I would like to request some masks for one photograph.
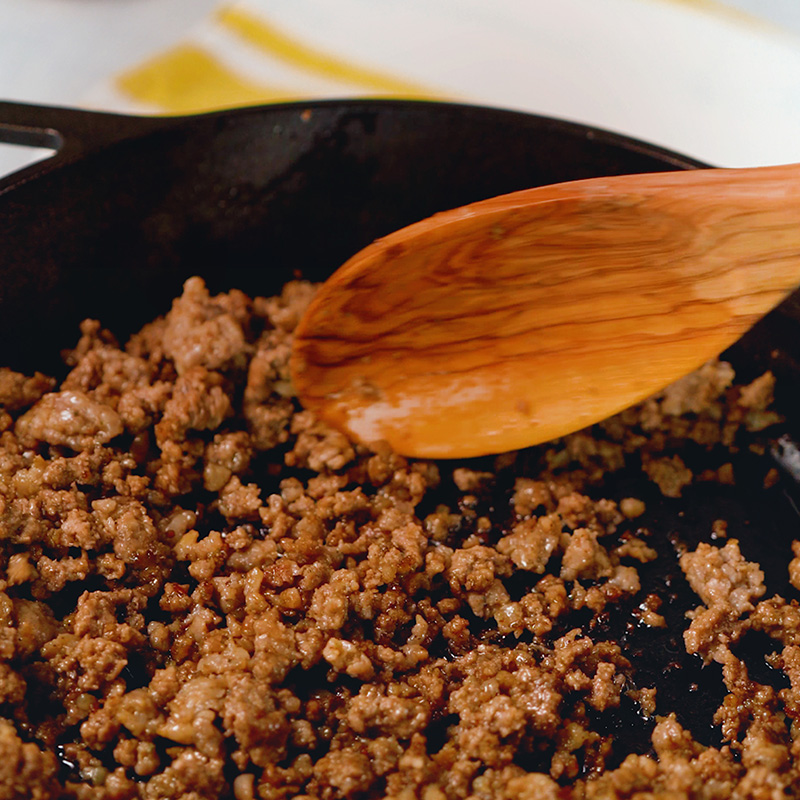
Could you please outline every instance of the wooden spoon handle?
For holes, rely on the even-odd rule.
[[[401,454],[432,457],[461,457],[513,449],[553,438],[597,421],[643,399],[721,352],[800,282],[800,165],[742,170],[709,170],[603,178],[526,190],[439,214],[377,241],[348,261],[321,289],[297,330],[291,365],[295,387],[305,406],[362,441],[385,439]]]

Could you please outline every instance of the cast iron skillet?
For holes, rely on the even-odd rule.
[[[237,286],[248,293],[269,294],[297,273],[314,280],[323,279],[347,257],[377,237],[440,210],[535,185],[599,175],[696,168],[699,162],[628,138],[571,123],[505,111],[446,104],[382,101],[331,101],[261,107],[183,118],[137,118],[0,102],[0,141],[54,147],[56,156],[0,181],[0,364],[26,371],[37,369],[60,373],[58,351],[75,343],[78,321],[87,316],[98,318],[121,338],[166,309],[188,275],[203,275],[213,292]],[[668,630],[637,629],[610,619],[593,632],[598,637],[617,635],[638,663],[637,684],[658,687],[659,712],[674,709],[701,741],[718,741],[710,720],[723,695],[719,669],[686,657],[681,641],[685,611],[699,604],[676,567],[675,548],[709,538],[712,520],[726,517],[746,556],[762,563],[768,574],[769,591],[796,596],[787,579],[790,539],[800,536],[791,478],[766,491],[760,482],[769,457],[745,456],[737,488],[702,485],[681,501],[667,501],[623,473],[604,492],[647,497],[647,526],[654,531],[661,558],[640,570],[646,586],[664,598]],[[795,296],[767,318],[729,354],[743,378],[753,377],[768,367],[778,373],[781,403],[788,412],[788,432],[800,417],[795,411],[800,394],[800,305]],[[648,725],[631,707],[609,716],[607,722],[625,740],[621,749],[648,750]],[[781,674],[769,672],[762,655],[774,647],[769,641],[749,639],[741,646],[753,678],[781,686]]]

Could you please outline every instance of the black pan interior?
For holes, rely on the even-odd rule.
[[[353,253],[377,237],[441,210],[521,188],[588,176],[693,167],[695,162],[608,134],[565,123],[509,112],[425,103],[353,102],[267,107],[179,120],[151,133],[107,147],[0,195],[0,356],[4,363],[22,366],[30,355],[51,356],[53,334],[106,307],[113,307],[114,325],[123,335],[166,306],[187,276],[202,274],[213,290],[237,285],[247,292],[269,293],[297,270],[314,279],[324,278]]]
[[[563,122],[509,112],[436,104],[389,102],[337,102],[260,108],[174,121],[148,134],[104,147],[75,162],[42,174],[0,195],[0,363],[22,370],[58,371],[58,351],[76,341],[78,321],[91,315],[122,337],[165,310],[187,276],[200,274],[214,291],[237,287],[249,293],[269,294],[297,273],[314,280],[323,279],[350,255],[375,238],[435,212],[510,191],[560,181],[600,175],[694,168],[697,162],[622,137]],[[699,603],[676,568],[675,547],[708,538],[712,519],[727,518],[746,555],[761,562],[768,571],[771,589],[793,597],[786,570],[791,539],[799,533],[794,484],[787,477],[766,493],[760,483],[769,456],[751,456],[742,470],[747,477],[738,489],[702,487],[682,501],[667,501],[621,474],[610,491],[647,497],[649,528],[660,531],[662,558],[641,572],[668,601],[665,611],[670,627],[666,632],[617,626],[612,619],[596,636],[619,635],[640,661],[639,683],[659,686],[659,705],[680,709],[682,719],[703,742],[716,740],[710,719],[721,698],[719,671],[687,657],[680,641],[685,611]],[[800,305],[792,298],[751,332],[731,355],[744,378],[771,367],[779,375],[780,398],[792,433],[800,390]],[[608,719],[633,750],[647,750],[649,725],[630,708]],[[749,665],[760,681],[778,680],[762,662],[764,642],[752,642]]]

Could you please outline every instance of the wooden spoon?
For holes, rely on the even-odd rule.
[[[580,429],[642,400],[722,352],[800,283],[800,165],[762,168],[705,170],[598,178],[521,191],[441,213],[382,238],[355,255],[323,285],[297,328],[291,361],[292,380],[302,403],[323,419],[364,443],[385,440],[400,454],[423,457],[467,457],[525,447]]]

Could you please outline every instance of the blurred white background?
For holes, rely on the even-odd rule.
[[[0,98],[50,103],[76,102],[96,84],[113,72],[134,63],[148,54],[168,46],[220,4],[220,0],[0,0]]]
[[[724,0],[725,4],[748,12],[792,29],[800,34],[800,2],[796,0]]]
[[[503,70],[502,28],[493,29],[494,55],[481,51],[486,81],[474,80],[483,65],[465,64],[463,51],[451,64],[431,64],[430,84],[457,88],[456,62],[467,87],[476,86],[476,94],[461,93],[468,99],[572,118],[650,140],[716,164],[733,166],[800,160],[800,0],[569,0],[494,0],[487,8],[508,20],[517,12],[526,15],[530,33],[530,75],[523,76],[528,86],[516,94]],[[0,0],[0,99],[64,105],[96,105],[96,88],[116,73],[177,42],[221,4],[220,0]],[[302,26],[301,8],[315,4],[298,0],[262,0],[263,8]],[[0,145],[0,175],[32,157],[19,149]],[[409,6],[423,9],[452,8],[451,0],[408,0]],[[371,13],[378,15],[393,2],[372,0]],[[414,63],[417,74],[425,74],[426,64]],[[559,48],[561,34],[569,40],[569,47]],[[584,7],[587,15],[564,10]],[[544,62],[552,68],[542,75]]]

